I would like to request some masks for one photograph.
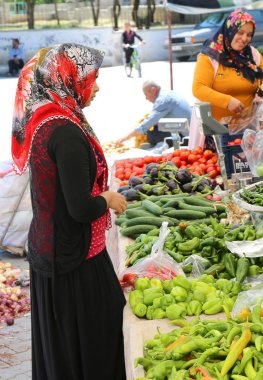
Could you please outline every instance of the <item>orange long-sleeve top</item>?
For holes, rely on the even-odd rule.
[[[193,95],[200,101],[211,103],[212,116],[219,121],[222,117],[233,116],[234,114],[229,111],[227,107],[231,97],[237,98],[239,100],[244,104],[245,108],[251,105],[257,90],[260,84],[260,80],[257,80],[253,83],[243,77],[242,73],[238,73],[234,68],[226,67],[221,64],[218,65],[218,69],[215,76],[215,70],[210,59],[207,55],[201,54],[198,57],[195,69],[192,88]],[[263,70],[263,57],[260,55],[260,66]]]

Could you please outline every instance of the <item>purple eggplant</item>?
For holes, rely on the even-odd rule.
[[[170,190],[174,190],[178,188],[178,184],[172,179],[170,179],[170,180],[165,183],[165,184],[169,189]]]
[[[148,163],[145,169],[145,173],[150,174],[151,170],[151,169],[156,168],[157,168],[157,164],[153,163],[150,163],[149,165]]]
[[[150,174],[152,178],[156,178],[158,175],[158,168],[157,167],[153,167],[150,172]]]
[[[125,197],[127,201],[140,200],[141,198],[140,196],[135,189],[130,189],[128,190],[127,190],[122,193]]]
[[[118,193],[122,193],[122,192],[127,190],[131,188],[130,187],[129,185],[126,185],[119,187],[117,191]]]
[[[140,178],[135,176],[132,176],[129,178],[129,182],[128,183],[130,187],[135,187],[135,186],[143,183],[143,180]]]
[[[190,182],[183,184],[181,187],[181,188],[183,192],[191,193],[193,188],[193,186],[191,182]]]
[[[189,170],[187,169],[180,169],[175,175],[176,179],[182,184],[190,183],[191,182],[193,177],[192,176]]]
[[[155,182],[153,178],[149,176],[143,178],[143,182],[144,184],[148,184],[153,185]]]

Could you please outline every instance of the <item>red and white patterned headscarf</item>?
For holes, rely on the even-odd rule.
[[[34,136],[44,123],[52,119],[57,119],[61,118],[70,120],[83,130],[88,137],[101,153],[104,157],[103,153],[95,133],[89,125],[82,110],[90,96],[94,84],[96,79],[96,74],[102,63],[103,55],[100,51],[81,45],[68,43],[41,50],[23,67],[18,82],[16,94],[13,118],[12,139],[12,154],[16,170],[20,175],[26,170],[30,157],[31,148]],[[107,178],[105,180],[107,184]]]

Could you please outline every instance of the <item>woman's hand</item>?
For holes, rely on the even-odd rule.
[[[124,196],[119,193],[111,191],[106,191],[99,194],[103,197],[104,197],[107,203],[108,208],[114,209],[116,214],[119,214],[125,211],[127,207],[127,202]]]
[[[227,107],[230,112],[236,113],[240,113],[242,112],[244,108],[244,104],[237,99],[233,97],[232,96],[228,104],[228,107]]]

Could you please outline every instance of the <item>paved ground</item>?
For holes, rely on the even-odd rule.
[[[147,79],[153,79],[157,81],[165,88],[170,88],[170,79],[169,64],[165,62],[156,62],[142,64],[143,78],[126,78],[123,67],[105,68],[100,70],[99,83],[101,90],[93,104],[85,112],[89,121],[96,131],[102,142],[113,140],[131,131],[139,119],[151,108],[151,104],[146,101],[141,90],[142,82]],[[26,380],[31,379],[31,359],[30,314],[17,319],[13,326],[0,329],[0,380]],[[10,142],[13,105],[17,79],[0,79],[0,102],[2,111],[1,116],[0,141],[0,161],[10,160]],[[191,86],[194,67],[194,62],[173,64],[174,89],[186,97],[192,105],[193,99],[191,91]],[[28,265],[26,260],[0,251],[0,260],[11,262],[16,268],[27,269]]]

